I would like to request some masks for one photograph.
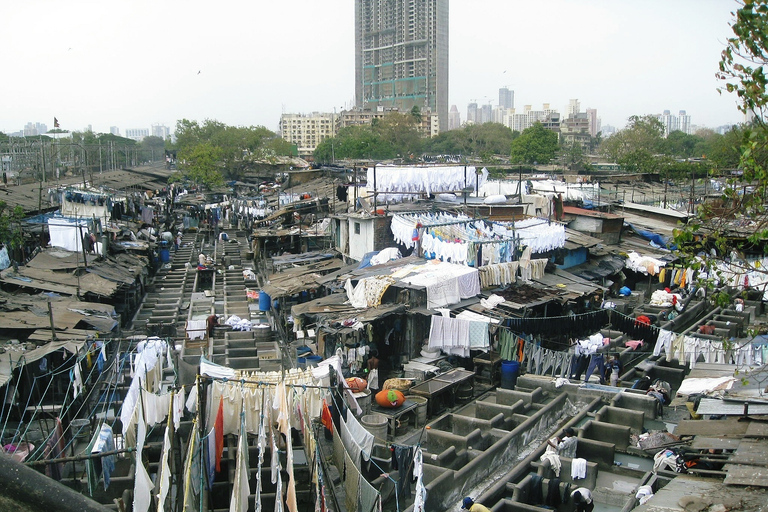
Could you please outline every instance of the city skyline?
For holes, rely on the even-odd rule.
[[[277,5],[222,3],[211,13],[202,2],[98,4],[75,0],[65,6],[36,0],[9,5],[10,19],[35,21],[8,24],[5,41],[23,41],[5,63],[21,78],[0,82],[0,96],[9,98],[0,117],[0,132],[20,131],[29,121],[51,125],[57,116],[62,129],[77,130],[90,124],[96,132],[108,133],[112,125],[122,129],[151,126],[157,120],[173,129],[178,119],[214,119],[230,125],[262,125],[277,131],[281,113],[331,112],[354,106],[354,3],[349,0],[329,0],[321,4],[296,0]],[[481,5],[455,0],[450,5],[450,105],[457,105],[462,113],[470,102],[497,104],[498,90],[506,86],[515,93],[515,106],[549,104],[561,111],[571,98],[578,98],[583,106],[598,109],[604,125],[623,127],[628,116],[686,110],[699,125],[713,128],[742,121],[732,94],[718,94],[714,75],[737,3],[717,0],[666,2],[656,0],[640,3],[587,0],[577,3],[556,1],[543,5],[488,0]],[[153,37],[138,36],[134,26],[139,26]],[[121,24],[104,24],[102,19],[121,19]],[[472,20],[482,20],[482,30],[471,27]],[[286,23],[267,22],[278,18]]]

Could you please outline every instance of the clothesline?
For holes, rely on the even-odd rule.
[[[89,452],[85,454],[53,459],[42,459],[33,461],[23,462],[28,466],[37,466],[61,463],[80,461],[100,458],[108,456],[134,452],[137,449],[134,447],[127,447],[129,448],[118,449],[110,451],[100,452],[95,453]]]
[[[201,379],[208,379],[214,381],[220,381],[225,383],[242,384],[248,384],[262,386],[276,386],[282,383],[287,387],[294,387],[306,389],[323,389],[328,390],[332,389],[332,386],[305,385],[301,384],[294,384],[279,382],[253,381],[252,380],[210,376],[211,375],[197,375]]]
[[[477,221],[484,221],[489,220],[485,217],[474,218],[461,220],[450,221],[434,223],[424,224],[423,223],[421,227],[427,228],[444,226],[453,225],[466,224],[471,223]]]

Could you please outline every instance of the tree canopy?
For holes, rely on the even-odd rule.
[[[141,155],[140,159],[143,161],[153,161],[162,160],[164,156],[165,141],[161,137],[155,136],[147,136],[140,143]]]
[[[340,129],[336,136],[325,140],[318,145],[314,153],[315,160],[319,162],[330,162],[335,159],[373,159],[382,160],[400,158],[411,160],[420,157],[423,140],[417,127],[421,116],[420,111],[414,111],[407,114],[392,112],[380,119],[374,119],[371,125],[350,126]]]
[[[222,149],[208,142],[200,142],[179,150],[179,160],[183,162],[181,169],[187,178],[194,183],[211,188],[223,184],[223,177],[220,170],[223,154]]]
[[[23,208],[19,205],[12,208],[5,202],[0,199],[0,243],[7,245],[9,249],[9,254],[12,259],[19,260],[19,257],[14,257],[23,246],[23,238],[21,221],[25,217]]]
[[[218,160],[217,171],[232,179],[237,179],[256,162],[272,159],[277,156],[289,156],[292,152],[291,145],[273,132],[262,126],[238,127],[230,126],[215,120],[206,119],[202,124],[183,118],[176,123],[176,147],[179,151],[179,159],[183,160],[186,155],[202,155],[215,156]],[[185,170],[187,166],[181,161],[180,169]],[[216,151],[212,152],[213,147]]]
[[[520,134],[499,123],[485,123],[477,125],[472,124],[459,129],[443,132],[431,139],[425,141],[424,152],[431,155],[462,155],[479,157],[486,160],[493,155],[499,155],[508,156],[512,141]]]
[[[512,141],[511,146],[510,160],[512,163],[527,164],[547,164],[556,156],[558,149],[558,134],[545,128],[541,123],[537,122],[532,126],[524,130],[521,135]]]
[[[645,116],[631,116],[628,120],[628,124],[626,128],[604,140],[600,147],[600,151],[604,156],[620,165],[625,169],[633,172],[652,173],[659,172],[664,166],[669,164],[670,160],[669,156],[665,154],[664,126],[655,116],[647,115]]]

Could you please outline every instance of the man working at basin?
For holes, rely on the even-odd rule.
[[[473,498],[469,497],[465,497],[462,506],[462,510],[467,510],[470,512],[490,512],[490,509],[478,503],[474,502]]]
[[[557,451],[558,455],[562,457],[574,458],[576,456],[577,440],[574,429],[568,426],[559,437],[555,438],[556,442],[552,440],[548,440],[548,444]]]
[[[590,490],[581,486],[571,493],[571,497],[574,504],[574,512],[592,512],[594,508],[594,504]]]

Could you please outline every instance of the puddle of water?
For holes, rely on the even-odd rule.
[[[620,512],[623,508],[623,506],[617,506],[609,505],[601,503],[594,501],[595,508],[594,506],[593,512]]]
[[[612,490],[617,491],[628,494],[634,492],[636,488],[636,483],[627,481],[628,480],[622,480],[618,479],[612,481]]]
[[[631,469],[643,471],[650,471],[653,466],[653,459],[636,456],[618,452],[616,452],[614,457],[615,461],[620,462],[622,466]]]

